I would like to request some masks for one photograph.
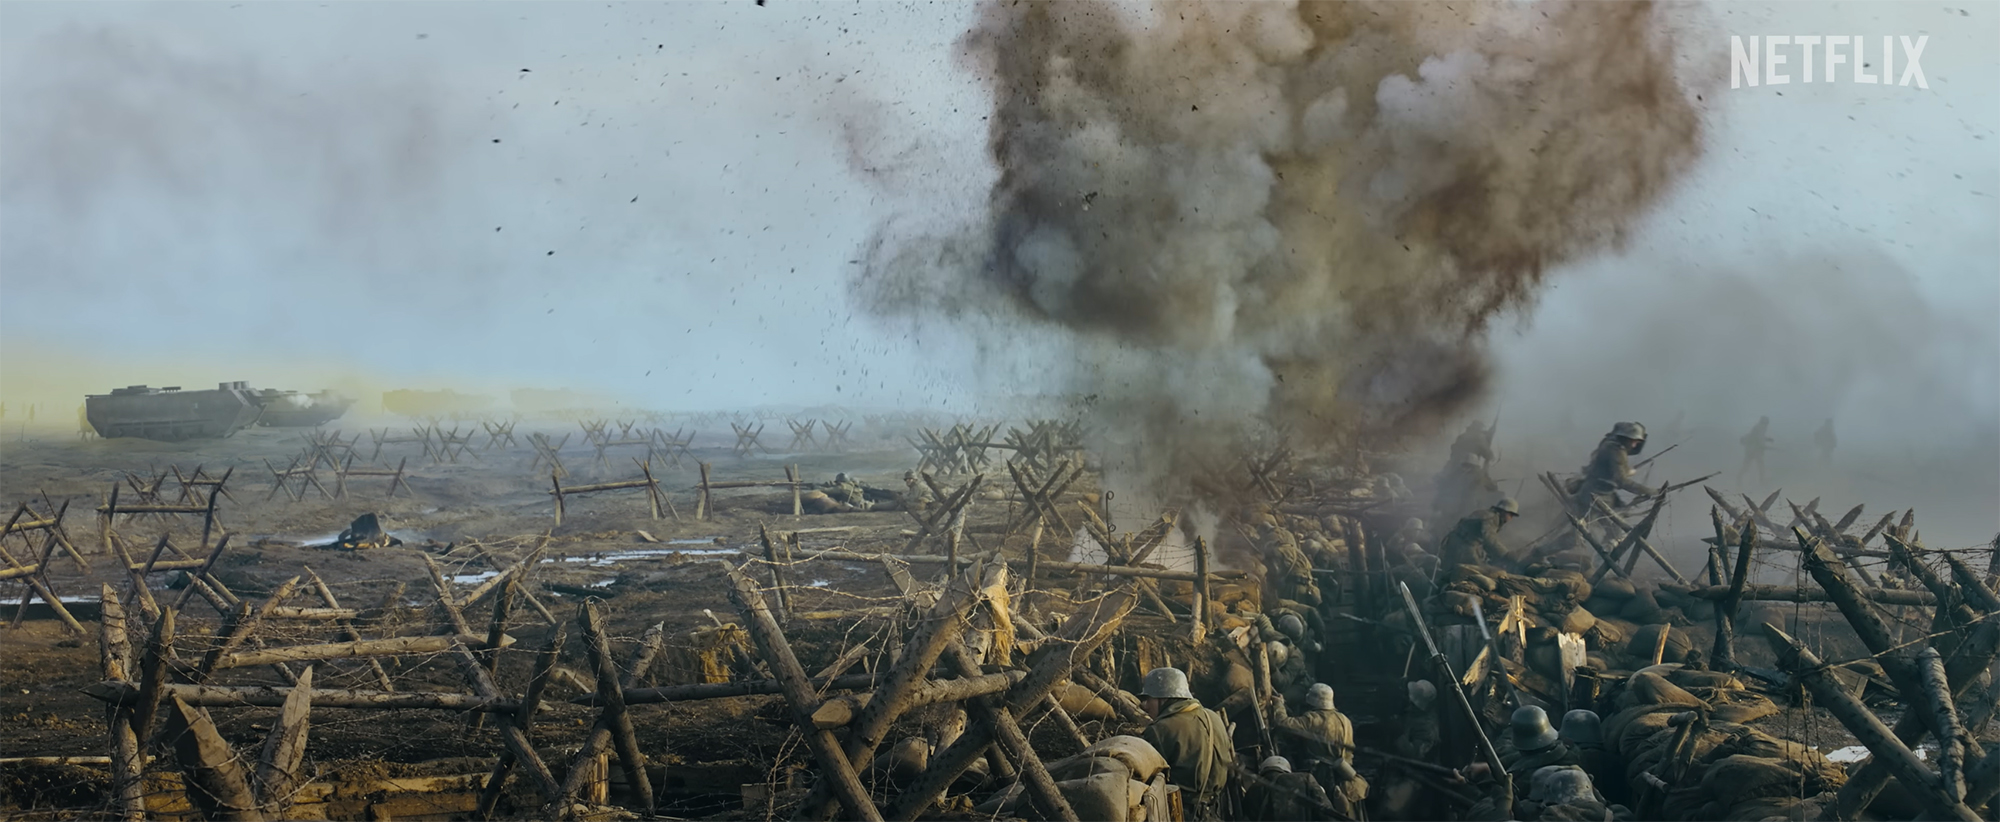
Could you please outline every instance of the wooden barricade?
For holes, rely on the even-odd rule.
[[[719,482],[711,479],[711,465],[705,462],[699,464],[700,481],[697,487],[698,494],[695,520],[706,520],[713,509],[713,490],[722,489],[772,487],[788,487],[792,489],[793,516],[799,516],[803,513],[801,496],[805,484],[800,479],[799,467],[795,465],[785,465],[786,479],[782,481],[729,481]]]
[[[380,430],[368,429],[374,448],[369,459],[370,464],[378,461],[384,445],[418,444],[424,447],[424,456],[436,459],[431,443],[430,429],[426,427],[412,428],[412,435],[407,437],[391,436],[387,427]]]
[[[335,499],[318,480],[316,467],[311,464],[301,467],[300,463],[304,456],[293,458],[287,468],[281,471],[270,464],[268,460],[263,461],[274,476],[274,485],[266,500],[272,500],[279,491],[284,491],[293,502],[302,502],[308,485],[317,490],[328,500]],[[297,487],[293,488],[290,483],[297,480]]]
[[[483,449],[488,450],[497,447],[507,448],[517,446],[513,433],[517,420],[482,420],[481,425],[488,437]]]
[[[549,493],[553,496],[555,525],[561,526],[564,519],[566,496],[606,491],[630,489],[646,489],[649,498],[650,510],[652,519],[660,519],[663,506],[678,522],[678,513],[659,487],[650,470],[650,462],[635,461],[643,475],[642,479],[565,487],[561,485],[559,475],[551,474],[553,488]]]
[[[560,461],[559,452],[571,436],[566,432],[560,440],[551,440],[544,432],[533,432],[528,435],[529,442],[536,452],[530,471],[538,471],[546,466],[557,477],[568,477],[569,473]]]
[[[787,419],[786,423],[795,436],[786,450],[793,452],[802,452],[816,447],[818,443],[814,431],[818,424],[816,420],[807,420],[802,424],[795,420]]]
[[[204,471],[204,466],[198,464],[192,472],[184,475],[176,465],[170,467],[181,487],[179,503],[188,504],[201,502],[202,496],[199,489],[208,487],[212,492],[218,490],[233,503],[237,501],[228,491],[225,484],[233,473],[234,465],[219,478],[208,477]]]
[[[766,426],[762,423],[750,424],[731,421],[730,424],[737,437],[737,441],[734,447],[734,452],[739,458],[746,457],[758,451],[768,452],[767,448],[758,441],[759,436]]]
[[[348,477],[391,477],[386,498],[393,498],[398,485],[415,493],[405,478],[406,457],[402,458],[394,470],[383,468],[363,468],[357,469],[352,467],[352,455],[346,464],[340,467],[336,475],[336,488],[334,494],[335,498],[344,498]]]

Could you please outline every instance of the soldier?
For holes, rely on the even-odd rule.
[[[1494,457],[1491,447],[1495,427],[1484,426],[1477,420],[1470,422],[1462,433],[1454,442],[1450,449],[1450,460],[1447,464],[1447,471],[1468,456],[1475,456],[1484,461],[1491,461]]]
[[[1737,484],[1741,485],[1745,475],[1754,463],[1761,484],[1766,483],[1766,473],[1764,455],[1774,441],[1768,436],[1769,420],[1768,416],[1763,416],[1751,431],[1739,439],[1744,449],[1744,461],[1737,474]]]
[[[1273,705],[1273,729],[1290,737],[1290,744],[1304,754],[1300,759],[1323,785],[1339,785],[1333,767],[1336,762],[1351,762],[1354,742],[1353,725],[1350,719],[1335,708],[1335,695],[1331,686],[1316,682],[1308,690],[1303,701],[1307,711],[1299,717],[1289,717],[1281,700]]]
[[[1440,478],[1434,500],[1433,509],[1437,518],[1443,521],[1449,521],[1462,516],[1476,504],[1478,500],[1499,493],[1498,485],[1490,478],[1483,459],[1475,455],[1466,455],[1456,467]]]
[[[1378,818],[1399,819],[1445,819],[1436,791],[1430,789],[1417,769],[1401,761],[1389,760],[1379,775],[1382,786],[1376,801]],[[1394,752],[1400,757],[1421,762],[1429,762],[1440,740],[1439,723],[1434,709],[1436,688],[1427,680],[1414,680],[1406,684],[1406,698],[1401,714],[1401,730],[1394,744]]]
[[[1267,540],[1266,554],[1267,580],[1272,582],[1278,599],[1293,601],[1314,607],[1320,605],[1322,598],[1313,574],[1313,565],[1310,559],[1300,550],[1290,532],[1283,529],[1272,529]]]
[[[1561,740],[1557,731],[1551,726],[1546,713],[1542,708],[1530,705],[1516,709],[1511,718],[1511,732],[1513,752],[1502,757],[1508,773],[1519,776],[1533,773],[1537,769],[1553,765],[1581,766],[1581,759],[1574,748]]]
[[[1406,683],[1406,700],[1402,715],[1402,730],[1395,744],[1397,754],[1412,759],[1428,761],[1440,738],[1439,724],[1434,707],[1437,688],[1427,680],[1416,680]]]
[[[1461,566],[1478,566],[1510,562],[1513,556],[1499,538],[1499,532],[1509,522],[1520,514],[1519,504],[1511,498],[1502,498],[1487,509],[1465,517],[1445,536],[1440,544],[1441,568],[1444,573],[1457,575]]]
[[[1601,719],[1593,710],[1577,709],[1565,714],[1558,738],[1574,747],[1583,770],[1613,802],[1624,802],[1624,772],[1616,757],[1602,746]]]
[[[1178,669],[1162,667],[1148,671],[1142,683],[1142,706],[1154,719],[1142,733],[1142,738],[1154,747],[1170,766],[1170,779],[1184,791],[1187,819],[1191,822],[1212,822],[1221,818],[1221,803],[1235,759],[1229,731],[1220,715],[1204,707],[1191,694],[1186,674]]]
[[[1327,792],[1336,811],[1344,819],[1359,819],[1364,818],[1363,810],[1369,794],[1369,783],[1357,774],[1351,762],[1343,760],[1334,763],[1332,769],[1332,789]]]
[[[1643,497],[1652,495],[1655,490],[1631,478],[1634,473],[1628,458],[1644,450],[1646,439],[1646,430],[1642,424],[1634,422],[1620,422],[1601,440],[1584,469],[1576,503],[1580,514],[1589,515],[1592,499],[1602,499],[1613,508],[1617,507],[1616,493],[1621,490]]]
[[[1815,432],[1813,439],[1814,444],[1820,452],[1822,465],[1830,465],[1833,451],[1838,443],[1833,428],[1833,418],[1828,418],[1820,429]]]
[[[1260,780],[1249,788],[1245,801],[1245,809],[1251,819],[1260,822],[1291,822],[1328,819],[1324,806],[1339,806],[1310,774],[1293,772],[1289,761],[1282,756],[1270,756],[1259,765]],[[1345,818],[1354,818],[1350,812]]]

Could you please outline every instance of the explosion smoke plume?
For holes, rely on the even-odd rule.
[[[919,236],[899,224],[881,229],[862,275],[874,308],[889,314],[956,317],[988,337],[989,354],[1020,357],[1019,339],[1059,339],[1027,367],[1094,396],[1115,472],[1163,492],[1248,432],[1270,426],[1322,447],[1345,435],[1422,433],[1482,394],[1487,374],[1483,332],[1495,314],[1530,302],[1549,267],[1611,245],[1700,155],[1703,127],[1693,96],[1676,76],[1667,26],[1653,6],[1640,3],[1175,3],[1143,5],[1075,1],[989,3],[966,39],[994,94],[988,149],[999,173],[984,212],[961,231]]]

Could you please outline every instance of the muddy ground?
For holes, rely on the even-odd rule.
[[[104,551],[95,508],[121,483],[121,505],[134,502],[126,471],[147,481],[166,470],[161,501],[174,502],[179,487],[170,467],[214,477],[235,468],[216,518],[232,539],[215,569],[236,594],[255,599],[310,566],[346,607],[376,607],[401,584],[406,611],[364,629],[369,637],[438,633],[424,556],[433,557],[464,591],[492,570],[472,548],[514,558],[549,534],[548,559],[536,574],[535,596],[572,627],[561,665],[577,673],[591,670],[573,624],[582,593],[602,597],[620,660],[649,626],[661,623],[670,641],[648,684],[697,682],[674,646],[689,630],[741,619],[727,598],[721,561],[741,562],[740,550],[762,551],[758,527],[800,534],[803,551],[839,546],[865,551],[900,551],[913,522],[903,511],[793,516],[789,489],[717,490],[710,518],[695,520],[697,459],[709,463],[715,481],[781,480],[792,463],[807,482],[827,482],[840,471],[874,486],[900,490],[917,454],[872,435],[850,452],[736,455],[724,443],[706,444],[676,467],[661,454],[652,468],[680,517],[652,520],[643,491],[617,491],[567,498],[564,524],[555,526],[547,469],[535,471],[525,423],[515,431],[517,447],[475,448],[456,463],[437,463],[417,444],[385,445],[377,466],[408,458],[409,488],[387,497],[388,478],[353,478],[343,498],[329,499],[308,486],[301,502],[279,489],[267,464],[286,467],[306,445],[299,430],[250,429],[228,440],[173,444],[140,440],[11,439],[0,448],[0,502],[71,503],[64,528],[94,567],[86,574],[65,557],[54,561],[48,582],[66,599],[94,600],[104,582],[124,590],[128,579]],[[73,637],[38,608],[36,617],[0,635],[0,756],[103,756],[108,750],[101,703],[79,691],[100,678],[97,636]],[[674,777],[714,780],[677,795],[735,794],[739,784],[777,778],[808,758],[775,696],[647,706],[632,712],[644,749]],[[352,767],[348,760],[405,763],[496,755],[502,746],[490,722],[475,730],[463,717],[440,711],[314,710],[310,756],[320,768]],[[794,611],[855,609],[887,601],[896,591],[875,562],[813,562],[793,599]],[[816,672],[857,642],[873,645],[854,671],[871,669],[888,649],[879,621],[854,630],[852,620],[795,621],[788,630],[805,668]],[[549,629],[526,605],[516,603],[499,668],[501,690],[519,693]],[[581,691],[560,676],[535,731],[538,743],[560,749],[580,745],[596,711],[564,701]],[[604,466],[575,434],[562,454],[569,486],[637,478],[643,449],[612,449]],[[190,551],[199,539],[200,516],[120,518],[114,529],[127,543],[149,549],[163,532]],[[386,663],[400,690],[466,689],[449,659],[400,658]],[[318,549],[363,513],[375,513],[403,546],[363,551]],[[240,746],[258,746],[276,709],[214,709],[223,733]],[[220,620],[212,607],[195,597],[180,624],[183,656],[199,652]],[[377,688],[372,672],[362,664],[335,662],[316,667],[316,688]],[[329,640],[329,627],[281,622],[258,631],[272,645]],[[976,503],[968,530],[974,541],[999,527],[1009,505]],[[213,684],[284,684],[275,672],[258,668],[225,670]],[[1,618],[11,618],[24,586],[0,581]],[[13,785],[57,801],[74,783],[51,779],[48,785]],[[172,573],[152,576],[155,597],[179,597]],[[722,811],[705,797],[701,807],[672,808],[674,790],[667,789],[664,813]],[[77,602],[77,614],[94,633],[95,602]],[[371,437],[361,432],[356,465],[371,457]],[[493,615],[487,605],[466,615],[481,629]],[[578,429],[553,422],[544,428],[555,438]],[[22,557],[26,545],[18,535],[8,539],[8,551]],[[334,491],[333,472],[322,467],[317,478]],[[287,602],[316,606],[309,592]],[[1043,739],[1058,756],[1065,743]]]
[[[564,486],[637,478],[640,449],[613,449],[601,466],[573,423],[517,427],[514,447],[487,447],[483,431],[457,462],[437,462],[414,443],[386,445],[374,463],[391,467],[407,458],[409,488],[388,497],[386,477],[355,478],[339,500],[307,487],[299,501],[275,486],[270,467],[289,465],[307,447],[301,430],[251,429],[228,440],[180,444],[31,437],[0,442],[0,503],[32,502],[38,511],[70,501],[65,530],[94,566],[87,574],[66,558],[55,559],[48,581],[66,598],[92,601],[105,582],[123,591],[128,579],[104,551],[96,509],[119,483],[122,504],[133,502],[127,471],[147,482],[164,472],[162,502],[179,496],[171,467],[215,477],[234,469],[216,517],[231,538],[215,573],[238,593],[254,601],[309,566],[347,607],[405,606],[363,630],[370,637],[440,632],[424,557],[437,561],[463,592],[493,570],[480,553],[519,558],[547,534],[550,543],[531,590],[570,630],[560,665],[576,678],[558,677],[533,732],[555,768],[581,742],[597,712],[567,701],[589,687],[590,666],[574,626],[584,596],[601,597],[620,660],[651,625],[663,625],[669,648],[643,676],[649,686],[699,681],[688,637],[695,630],[741,619],[727,597],[722,561],[741,563],[744,550],[762,554],[758,528],[799,533],[802,553],[839,546],[865,552],[901,552],[914,521],[899,511],[793,517],[788,489],[719,490],[709,519],[694,519],[699,459],[716,481],[780,480],[794,463],[808,482],[826,482],[842,471],[871,485],[900,490],[918,455],[886,431],[861,431],[847,453],[733,453],[727,438],[705,440],[678,467],[661,454],[651,467],[680,516],[653,520],[642,491],[615,491],[568,499],[563,525],[554,525],[549,473],[535,469],[530,430],[569,435]],[[640,706],[632,711],[642,748],[655,764],[663,813],[678,816],[765,818],[740,787],[765,782],[782,792],[810,759],[777,696]],[[102,704],[80,691],[100,678],[97,636],[73,637],[39,609],[18,628],[0,627],[0,756],[101,756],[108,752]],[[312,713],[309,772],[393,776],[483,772],[503,746],[493,724],[442,711],[364,711],[323,708]],[[793,612],[850,610],[890,602],[897,593],[880,564],[820,559],[796,569]],[[857,644],[867,650],[853,670],[870,670],[894,652],[882,620],[793,620],[786,629],[805,668],[814,673]],[[71,767],[7,773],[0,807],[102,807],[103,769]],[[517,602],[507,631],[517,642],[499,654],[499,687],[519,694],[551,630],[530,607]],[[1833,751],[1856,743],[1821,709],[1790,709],[1764,723],[1765,729]],[[467,690],[450,659],[404,657],[383,661],[399,690]],[[163,534],[191,551],[199,540],[199,516],[117,521],[116,534],[144,552]],[[357,516],[374,512],[403,546],[363,551],[321,549]],[[276,709],[211,709],[224,735],[242,750],[260,745]],[[999,546],[1011,502],[976,502],[966,530],[973,551]],[[219,622],[218,614],[197,596],[188,603],[180,625],[182,657],[199,656]],[[366,665],[338,660],[315,667],[316,688],[379,688]],[[330,627],[308,623],[274,623],[258,632],[271,646],[330,641]],[[1343,695],[1365,744],[1388,745],[1372,735],[1393,702],[1374,705]],[[1771,616],[1806,616],[1822,649],[1844,645],[1822,609],[1785,607]],[[1077,746],[1045,721],[1030,732],[1045,758],[1071,754]],[[218,674],[213,685],[282,685],[270,668],[240,668]],[[0,619],[11,619],[23,587],[0,581]],[[175,598],[174,573],[152,576],[155,597]],[[368,433],[352,428],[341,436],[359,436],[357,465],[375,450]],[[1125,531],[1159,512],[1114,511]],[[493,616],[485,604],[465,615],[477,631]],[[94,633],[94,602],[78,601],[78,615]],[[1362,673],[1338,668],[1321,674],[1335,682]],[[1746,650],[1757,665],[1770,662],[1754,640]],[[1127,632],[1160,631],[1136,615]],[[16,535],[4,543],[18,557],[28,546]],[[331,470],[317,474],[329,492],[335,487]],[[936,576],[936,566],[917,566],[912,572]],[[309,592],[291,603],[314,605]]]

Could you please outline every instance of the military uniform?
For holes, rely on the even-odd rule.
[[[1772,439],[1768,435],[1769,417],[1763,417],[1740,441],[1744,449],[1744,461],[1739,470],[1737,481],[1740,485],[1752,465],[1756,467],[1760,484],[1766,481],[1766,473],[1764,455]]]
[[[1267,767],[1259,770],[1261,778],[1275,784],[1269,786],[1263,781],[1253,782],[1246,793],[1244,809],[1249,819],[1259,822],[1297,822],[1303,820],[1315,822],[1329,818],[1322,806],[1332,806],[1336,804],[1312,775],[1268,767],[1271,760],[1267,760]]]
[[[1601,498],[1609,505],[1615,502],[1615,493],[1621,490],[1640,496],[1652,495],[1653,489],[1633,479],[1634,471],[1630,465],[1628,448],[1619,437],[1607,435],[1598,445],[1585,468],[1577,502],[1586,514],[1591,500]]]
[[[1267,550],[1267,562],[1268,578],[1273,581],[1279,599],[1295,601],[1313,607],[1320,605],[1322,597],[1313,574],[1313,564],[1287,532],[1281,529],[1275,529]]]
[[[1490,509],[1486,509],[1463,518],[1444,538],[1440,546],[1441,566],[1448,571],[1460,565],[1488,565],[1511,561],[1511,554],[1499,539],[1503,513]]]
[[[1297,717],[1289,717],[1282,703],[1273,706],[1273,729],[1289,739],[1292,748],[1303,753],[1300,759],[1304,767],[1325,785],[1338,785],[1341,781],[1332,773],[1336,762],[1351,763],[1354,741],[1353,725],[1350,719],[1330,705],[1330,698],[1327,707],[1311,709]]]
[[[1188,820],[1192,822],[1220,819],[1220,802],[1227,784],[1234,758],[1233,745],[1220,715],[1202,706],[1198,700],[1184,697],[1163,705],[1160,715],[1142,732],[1142,738],[1154,747],[1169,764],[1170,779],[1183,790]]]

